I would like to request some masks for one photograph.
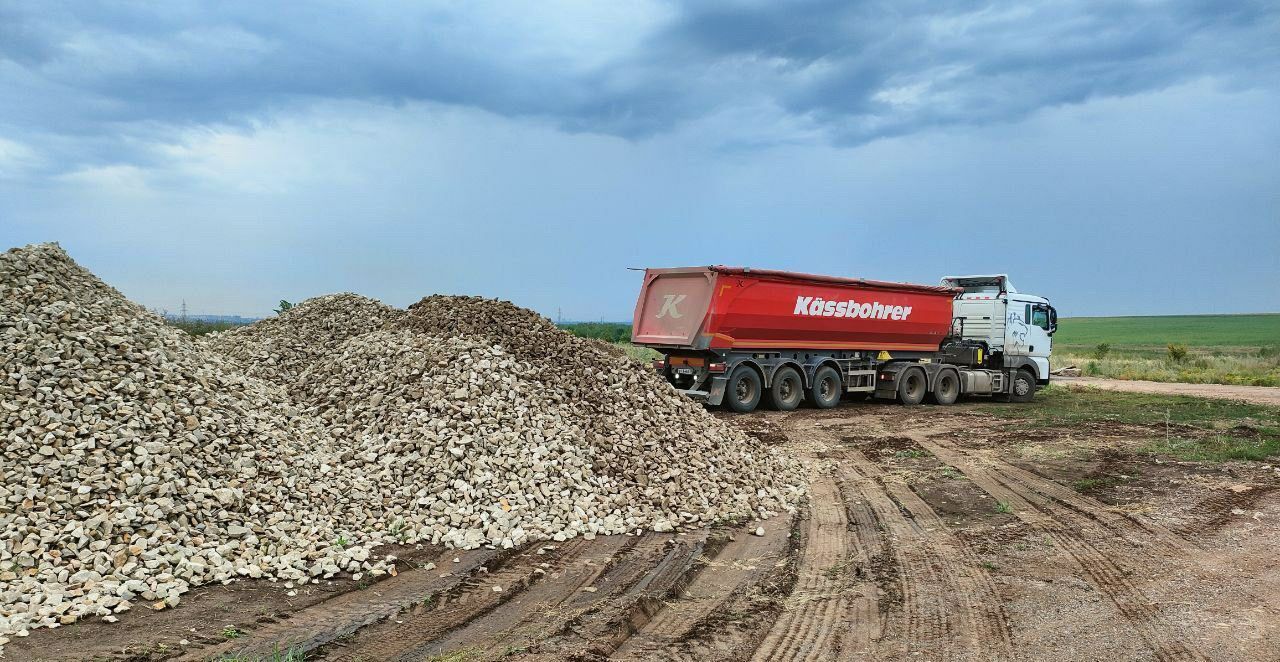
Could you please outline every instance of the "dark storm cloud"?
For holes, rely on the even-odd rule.
[[[1019,118],[1039,108],[1159,89],[1202,76],[1213,76],[1243,87],[1276,80],[1280,53],[1280,21],[1275,4],[1239,2],[1101,3],[982,3],[890,2],[860,3],[815,2],[809,3],[767,3],[730,10],[721,7],[691,13],[662,39],[709,61],[747,57],[774,58],[773,96],[792,113],[807,114],[833,129],[833,135],[857,142],[938,124],[981,123]],[[894,102],[894,93],[907,96]]]
[[[748,104],[768,106],[814,127],[837,143],[857,143],[941,125],[986,123],[1020,118],[1040,108],[1147,91],[1206,76],[1243,88],[1276,82],[1280,23],[1275,3],[1223,2],[1108,3],[820,2],[691,3],[649,26],[641,38],[596,62],[594,53],[549,55],[516,26],[506,32],[484,9],[321,3],[3,4],[0,15],[0,137],[37,144],[56,161],[145,160],[147,139],[190,125],[243,123],[317,101],[350,99],[387,103],[426,101],[478,108],[507,117],[544,117],[570,130],[638,137],[667,131],[687,121]],[[545,20],[573,23],[578,17],[548,15]],[[475,41],[476,30],[501,38]]]

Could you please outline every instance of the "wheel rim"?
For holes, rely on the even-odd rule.
[[[754,387],[750,380],[745,377],[739,379],[735,387],[735,394],[739,402],[744,403],[749,402],[754,396]]]
[[[944,375],[938,392],[945,398],[949,398],[958,391],[958,385],[955,379],[948,375]]]
[[[1029,381],[1024,378],[1020,378],[1015,381],[1015,391],[1018,396],[1025,396],[1030,392],[1031,388]]]
[[[909,398],[914,398],[920,395],[923,389],[922,381],[918,375],[913,374],[908,377],[906,392]]]
[[[819,388],[820,397],[824,400],[829,400],[831,397],[835,389],[834,384],[834,380],[829,377],[822,379]]]
[[[779,393],[782,400],[788,402],[792,400],[796,391],[796,384],[794,378],[784,378],[779,385]]]

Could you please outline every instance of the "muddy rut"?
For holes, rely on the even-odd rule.
[[[1236,491],[1204,488],[1181,517],[1156,517],[1101,501],[1008,456],[1001,446],[1009,431],[981,417],[914,408],[850,406],[827,412],[760,413],[739,419],[753,435],[804,460],[810,478],[809,495],[794,516],[674,533],[648,533],[462,553],[422,550],[393,577],[312,600],[296,609],[270,603],[231,640],[193,626],[183,646],[132,648],[85,631],[83,642],[61,638],[42,648],[9,647],[10,658],[268,659],[280,651],[302,652],[317,660],[925,660],[1280,660],[1280,567],[1271,542],[1280,532],[1280,480],[1257,479]],[[190,609],[194,623],[201,605],[194,600],[162,618]]]

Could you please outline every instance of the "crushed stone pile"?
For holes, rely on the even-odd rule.
[[[373,331],[402,316],[404,312],[372,299],[351,293],[340,293],[313,298],[284,311],[276,317],[267,318],[250,325],[208,335],[200,339],[201,343],[228,358],[248,374],[278,384],[290,384],[315,361],[331,353],[348,338]]]
[[[382,570],[382,564],[370,561],[367,545],[335,546],[346,505],[312,477],[320,474],[329,438],[323,427],[299,415],[281,389],[247,376],[75,264],[57,244],[42,244],[0,253],[0,472],[0,638],[36,627],[55,627],[92,614],[112,618],[137,599],[156,609],[176,605],[190,586],[243,576],[301,580],[330,572]]]
[[[317,581],[341,573],[383,575],[394,559],[377,557],[373,548],[388,543],[510,547],[530,541],[679,528],[727,519],[764,518],[789,508],[800,492],[797,467],[715,418],[607,344],[575,338],[536,314],[508,303],[468,297],[428,297],[404,312],[350,293],[312,299],[273,319],[197,342],[77,266],[56,244],[41,244],[0,254],[0,441],[0,638],[95,615],[110,619],[138,600],[155,609],[174,606],[191,586],[249,576],[291,582]]]
[[[656,373],[626,359],[616,347],[600,341],[580,338],[557,328],[549,319],[506,302],[473,297],[434,295],[413,304],[398,324],[428,335],[460,337],[495,346],[530,367],[524,378],[534,381],[545,398],[555,403],[562,416],[582,429],[580,453],[592,461],[592,476],[630,505],[628,517],[636,517],[661,530],[677,525],[712,521],[728,517],[766,516],[784,503],[786,486],[800,482],[777,458],[739,430],[714,418],[699,404],[677,393]]]
[[[564,333],[543,317],[509,303],[470,297],[432,296],[411,307],[408,315],[384,330],[348,339],[337,353],[313,365],[290,390],[302,411],[322,421],[342,447],[339,475],[355,477],[343,490],[377,494],[390,508],[391,533],[407,542],[427,541],[465,548],[487,545],[510,547],[527,541],[623,533],[650,528],[661,531],[730,518],[767,517],[787,507],[798,481],[787,465],[739,431],[719,421],[610,346]]]

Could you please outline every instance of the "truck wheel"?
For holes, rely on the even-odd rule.
[[[937,376],[935,382],[934,389],[930,396],[930,400],[939,405],[950,405],[955,403],[960,393],[960,385],[957,373],[951,370],[942,370]]]
[[[740,365],[734,370],[729,379],[724,398],[724,404],[734,411],[741,413],[747,413],[753,411],[757,406],[761,397],[761,379],[758,373],[751,367],[747,365]]]
[[[1014,377],[1009,398],[1011,402],[1030,402],[1033,398],[1037,387],[1034,374],[1028,370],[1024,369],[1019,369]]]
[[[809,393],[810,399],[815,407],[821,409],[833,408],[839,403],[842,393],[842,380],[839,372],[829,366],[824,366],[816,371]]]
[[[769,392],[771,406],[780,411],[790,411],[796,409],[801,403],[804,393],[803,383],[800,374],[792,367],[783,367],[775,373]]]
[[[912,368],[900,372],[897,392],[899,401],[904,405],[919,405],[924,399],[927,392],[927,381],[923,370]]]

